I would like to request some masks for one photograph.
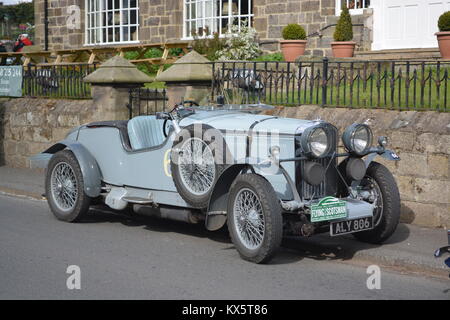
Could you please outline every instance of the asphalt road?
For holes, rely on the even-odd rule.
[[[269,265],[256,265],[241,260],[225,232],[212,233],[207,231],[200,225],[191,225],[150,218],[131,218],[109,212],[92,212],[88,221],[75,224],[64,223],[55,219],[48,208],[46,202],[0,195],[0,299],[450,299],[450,280],[401,273],[390,269],[381,268],[381,290],[368,290],[366,284],[368,276],[364,263],[344,263],[321,254],[312,254],[298,242],[292,239]],[[81,290],[68,290],[66,284],[68,276],[66,272],[69,265],[78,265],[81,271]]]

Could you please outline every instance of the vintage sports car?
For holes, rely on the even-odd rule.
[[[232,241],[242,258],[258,263],[267,262],[274,254],[281,243],[283,235],[307,236],[328,231],[333,236],[352,233],[359,240],[371,243],[381,243],[390,237],[398,225],[400,210],[399,192],[395,180],[387,168],[374,160],[377,156],[396,161],[400,159],[395,152],[386,149],[387,139],[381,136],[374,147],[372,131],[367,124],[353,124],[347,128],[339,140],[337,127],[325,122],[293,119],[261,114],[262,110],[273,107],[262,105],[218,105],[202,107],[185,107],[181,104],[169,112],[161,112],[154,115],[138,116],[126,121],[108,121],[91,123],[74,128],[64,140],[52,146],[34,159],[39,160],[46,165],[46,196],[52,212],[60,220],[74,222],[84,218],[92,204],[103,203],[115,210],[132,209],[137,213],[162,217],[192,223],[204,222],[207,230],[217,230],[227,224]],[[338,144],[341,139],[345,148],[338,152]]]

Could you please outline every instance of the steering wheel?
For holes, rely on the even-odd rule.
[[[168,115],[163,124],[163,133],[166,138],[168,137],[167,126],[167,124],[170,119],[170,121],[175,117],[171,114],[176,114],[175,118],[183,118],[183,114],[182,110],[187,111],[187,109],[184,109],[185,104],[189,104],[189,107],[198,106],[200,105],[195,101],[191,100],[185,100],[180,103],[181,104],[176,104],[173,109],[169,112],[166,114]],[[193,110],[189,110],[188,112],[192,111]]]
[[[195,102],[197,101],[189,100],[185,100],[183,101],[182,101],[180,105],[184,106],[185,104],[189,104],[189,107],[195,106],[199,106],[199,103]]]
[[[167,126],[168,128],[167,124],[169,120],[171,120],[170,118],[166,118],[163,123],[163,134],[166,139],[168,137]]]

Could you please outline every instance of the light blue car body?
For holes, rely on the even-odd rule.
[[[121,123],[122,131],[118,126],[95,123],[78,127],[72,130],[64,140],[54,145],[39,155],[32,158],[36,166],[46,166],[53,153],[68,148],[74,153],[79,163],[83,175],[85,194],[94,198],[113,189],[116,194],[107,204],[116,209],[124,208],[129,198],[148,198],[155,204],[190,208],[189,204],[179,195],[170,172],[170,162],[173,143],[176,134],[172,127],[166,139],[162,134],[163,120],[152,116],[140,116],[129,120],[127,124]],[[283,162],[280,170],[264,170],[265,166],[270,165],[270,147],[277,145],[280,151],[279,159],[287,159],[296,157],[295,139],[307,128],[324,123],[320,120],[314,121],[293,119],[220,108],[196,108],[195,113],[183,118],[179,122],[180,128],[200,123],[220,131],[232,156],[232,162],[216,182],[206,213],[226,213],[226,196],[233,179],[245,168],[250,168],[253,172],[263,175],[271,184],[280,201],[288,202],[299,198],[295,185],[295,161]],[[350,214],[352,218],[371,214],[372,207],[362,203],[350,202],[350,207],[356,206]],[[275,134],[275,141],[267,140],[267,133]],[[224,218],[218,223],[223,226]],[[127,136],[130,142],[124,141]]]

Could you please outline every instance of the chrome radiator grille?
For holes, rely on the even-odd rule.
[[[331,135],[332,147],[331,147],[329,156],[319,159],[315,159],[300,161],[296,162],[296,183],[297,189],[301,197],[305,200],[322,198],[326,196],[335,196],[337,192],[338,175],[335,166],[338,160],[332,156],[337,152],[337,129],[330,124],[328,128]],[[320,184],[315,186],[310,185],[302,178],[304,175],[304,169],[306,161],[311,161],[319,163],[325,168],[328,168],[324,181]],[[302,156],[302,150],[296,138],[296,156]]]

